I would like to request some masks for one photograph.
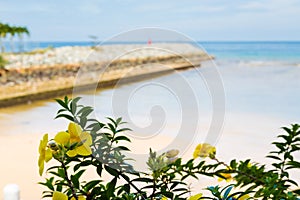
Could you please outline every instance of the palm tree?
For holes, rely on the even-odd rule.
[[[12,54],[14,51],[14,46],[13,39],[16,33],[17,27],[16,26],[12,26],[9,28],[10,40],[10,47]]]
[[[14,52],[13,38],[14,38],[16,34],[17,34],[20,40],[20,46],[19,44],[20,51],[22,51],[24,50],[23,37],[24,34],[29,35],[29,31],[28,31],[27,27],[13,26],[7,25],[9,24],[4,24],[0,22],[0,44],[1,52],[3,52],[5,51],[5,47],[2,41],[3,38],[4,40],[9,33],[10,35],[10,47],[12,52]]]
[[[9,32],[9,27],[11,27],[7,24],[4,24],[0,23],[0,40],[1,52],[4,52],[5,51],[5,47],[3,43],[2,42],[2,38],[5,39],[3,38],[7,38],[6,37]]]
[[[16,27],[15,32],[16,30],[16,33],[18,36],[20,40],[19,50],[20,52],[24,50],[23,35],[25,34],[29,36],[30,34],[27,28],[28,27]]]

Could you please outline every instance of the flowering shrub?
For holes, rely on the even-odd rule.
[[[136,171],[128,162],[129,158],[124,153],[129,150],[126,146],[126,142],[131,142],[125,133],[131,129],[126,128],[122,118],[113,119],[107,118],[108,122],[104,123],[88,116],[94,111],[91,107],[78,104],[80,98],[69,99],[65,96],[64,100],[56,99],[62,108],[57,113],[56,118],[63,118],[70,121],[67,130],[57,133],[53,139],[49,139],[46,133],[40,142],[38,163],[40,176],[44,173],[45,163],[52,159],[56,160],[57,165],[51,166],[46,170],[47,179],[39,184],[46,186],[47,190],[43,192],[43,197],[49,197],[55,200],[101,200],[114,199],[112,200],[169,199],[179,200],[184,199],[194,200],[201,199],[231,200],[240,199],[278,199],[295,200],[300,193],[297,182],[291,179],[288,173],[290,169],[300,170],[300,162],[296,161],[293,156],[296,151],[300,150],[300,127],[296,124],[289,128],[283,128],[286,132],[278,137],[282,140],[273,143],[277,149],[266,156],[274,160],[271,170],[264,165],[252,162],[250,160],[242,161],[233,160],[228,164],[218,160],[216,156],[216,148],[206,143],[197,145],[193,154],[193,158],[185,162],[178,157],[179,151],[175,149],[159,154],[151,149],[147,163],[150,171],[144,172]],[[193,178],[197,179],[202,176],[214,177],[231,182],[226,187],[212,186],[206,188],[212,195],[206,196],[200,191],[192,196],[186,179]],[[97,175],[93,180],[87,181],[82,178],[88,170],[94,170]],[[104,179],[104,174],[108,175],[109,178]],[[211,160],[208,165],[206,158]]]

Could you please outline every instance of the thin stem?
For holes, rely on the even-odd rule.
[[[282,162],[282,164],[280,170],[280,182],[282,180],[284,176],[283,175],[284,171],[285,173],[285,165],[288,158],[289,157],[283,156],[284,158]],[[288,144],[288,146],[285,150],[284,154],[282,155],[284,155],[289,152],[290,152],[290,150],[291,144]]]
[[[64,170],[65,178],[68,184],[68,185],[70,188],[72,192],[72,196],[77,200],[78,200],[78,195],[77,197],[76,191],[70,179],[69,178],[66,165],[65,165],[63,161],[61,162],[62,166],[63,170]]]
[[[228,168],[228,169],[233,171],[233,172],[241,174],[250,178],[256,181],[257,181],[262,184],[265,185],[265,183],[256,177],[241,171],[232,169],[231,168],[230,166],[223,162],[218,160],[217,158],[213,158],[213,160],[214,160],[218,163]]]
[[[145,197],[143,192],[136,186],[130,181],[128,181],[124,174],[121,172],[120,173],[120,174],[124,180],[126,180],[128,184],[132,186],[139,194],[141,194],[143,199],[146,199],[146,197]]]
[[[156,186],[157,176],[155,171],[152,173],[154,173],[153,182],[153,189],[152,193],[150,197],[152,198],[150,199],[154,199],[154,197],[156,190]]]

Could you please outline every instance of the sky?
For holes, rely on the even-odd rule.
[[[186,0],[105,0],[50,0],[46,1],[34,0],[0,0],[0,21],[8,24],[27,26],[31,34],[28,40],[33,41],[89,41],[89,35],[98,36],[99,40],[105,40],[112,37],[117,34],[131,30],[146,27],[153,27],[171,30],[178,32],[198,41],[231,41],[300,40],[300,0]]]

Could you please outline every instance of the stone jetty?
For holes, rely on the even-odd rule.
[[[9,62],[5,67],[0,69],[0,107],[9,106],[17,104],[29,102],[40,99],[50,98],[73,93],[75,88],[81,90],[87,90],[95,87],[106,87],[115,85],[121,82],[123,83],[135,81],[174,72],[176,70],[198,67],[201,61],[212,59],[213,58],[197,47],[190,44],[180,43],[160,43],[148,45],[137,44],[123,45],[105,45],[94,47],[75,46],[71,47],[50,48],[42,50],[37,50],[29,53],[15,54],[5,54],[4,57]]]

